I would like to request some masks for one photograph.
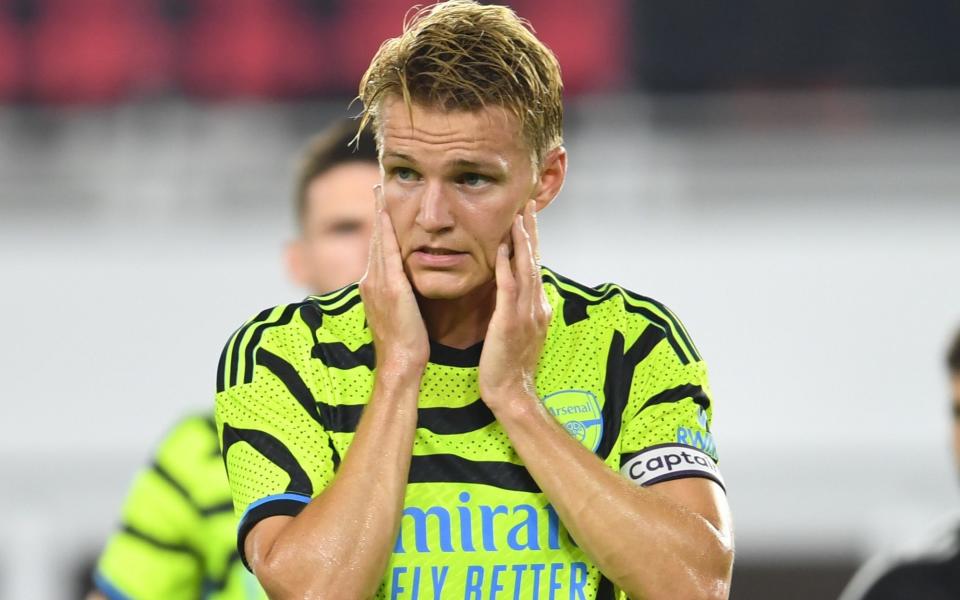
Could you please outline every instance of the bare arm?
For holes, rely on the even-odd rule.
[[[380,584],[399,529],[417,419],[417,405],[420,383],[429,355],[429,342],[409,281],[404,276],[392,225],[378,195],[378,219],[372,241],[369,268],[360,285],[370,329],[373,334],[377,360],[376,375],[371,399],[365,408],[352,443],[332,483],[295,517],[282,516],[267,518],[255,526],[245,540],[244,550],[252,569],[272,598],[366,598],[374,595]]]
[[[279,516],[266,519],[255,526],[245,541],[245,551],[254,572],[271,597],[284,598],[371,597],[380,585],[399,527],[416,423],[419,378],[387,375],[380,372],[372,397],[364,412],[349,450],[332,484],[318,496],[296,517]]]
[[[528,470],[549,499],[572,536],[607,577],[634,599],[719,599],[728,597],[733,557],[732,525],[725,497],[718,484],[707,479],[693,478],[665,482],[646,488],[637,485],[613,470],[566,432],[533,396],[525,398],[519,396],[498,398],[495,413]]]
[[[490,324],[480,363],[480,393],[503,427],[529,472],[548,498],[572,536],[607,577],[634,599],[719,599],[728,597],[733,557],[732,528],[725,497],[717,484],[705,479],[679,480],[642,488],[611,469],[564,430],[537,399],[534,377],[536,364],[542,350],[551,310],[543,291],[535,256],[536,227],[532,203],[514,225],[512,236],[514,250],[513,265],[505,249],[501,249],[497,264],[497,307]]]

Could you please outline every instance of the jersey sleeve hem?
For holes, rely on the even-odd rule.
[[[237,546],[239,555],[245,568],[252,572],[244,552],[245,539],[256,524],[269,517],[276,516],[297,516],[311,500],[310,496],[294,493],[285,493],[265,497],[250,504],[242,516],[238,527]]]
[[[98,591],[104,595],[109,600],[132,600],[131,597],[126,595],[107,579],[101,571],[97,570],[94,574],[94,584]]]
[[[726,492],[726,487],[715,460],[708,454],[696,448],[681,444],[662,444],[649,447],[640,451],[624,454],[621,458],[621,474],[633,482],[645,487],[668,481],[686,478],[704,478],[714,481]]]

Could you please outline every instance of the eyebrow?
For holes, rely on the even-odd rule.
[[[382,158],[397,158],[408,162],[415,163],[415,161],[409,156],[405,154],[399,152],[391,151],[386,151],[382,153]]]
[[[503,170],[502,166],[499,161],[480,162],[461,158],[452,162],[451,165],[460,169],[467,169],[490,170],[500,172]],[[402,160],[414,164],[418,163],[413,158],[400,152],[392,151],[385,151],[382,158],[393,158]]]

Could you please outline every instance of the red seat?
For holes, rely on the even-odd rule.
[[[573,92],[616,87],[626,80],[625,31],[629,25],[626,2],[622,0],[600,0],[596,2],[585,2],[581,0],[521,0],[510,3],[520,16],[531,21],[539,38],[554,50],[561,64],[566,88]],[[354,89],[380,44],[386,39],[400,34],[404,17],[415,2],[411,0],[350,0],[345,5],[338,32],[338,44],[342,51],[340,79],[341,85],[351,83]]]
[[[117,101],[133,95],[155,91],[168,85],[171,50],[169,33],[149,0],[43,0],[40,4],[39,18],[31,39],[33,66],[31,90],[40,101],[63,103],[95,103]]]
[[[343,11],[338,21],[335,37],[340,56],[338,63],[337,86],[354,94],[358,91],[359,82],[380,45],[387,39],[401,34],[404,18],[415,4],[415,0],[351,0],[344,3]]]
[[[8,16],[6,2],[0,1],[0,101],[7,101],[16,98],[22,90],[24,69],[24,47],[25,37],[20,27]]]
[[[560,63],[566,90],[573,93],[614,88],[625,84],[629,49],[626,44],[626,32],[629,25],[628,5],[624,0],[599,0],[591,3],[580,0],[552,0],[548,1],[522,0],[512,3],[518,14],[531,22],[539,38],[553,50]]]
[[[187,92],[211,98],[224,98],[238,96],[263,97],[294,97],[318,92],[328,84],[338,58],[329,51],[329,41],[325,26],[307,15],[297,2],[289,0],[198,0],[194,7],[194,15],[186,25],[182,72]]]

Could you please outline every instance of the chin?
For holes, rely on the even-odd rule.
[[[422,271],[413,273],[412,281],[415,291],[424,298],[432,300],[449,300],[461,298],[469,293],[475,286],[469,285],[468,279],[461,274],[442,271]]]

